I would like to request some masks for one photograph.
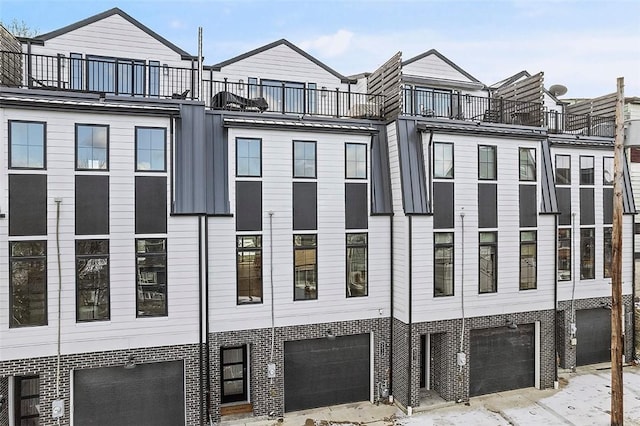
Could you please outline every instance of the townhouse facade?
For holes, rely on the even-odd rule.
[[[374,72],[346,77],[284,39],[214,65],[206,65],[117,8],[33,39],[2,41],[0,108],[0,275],[0,350],[0,424],[204,425],[235,413],[278,417],[287,412],[355,401],[393,401],[408,411],[424,406],[427,396],[455,402],[506,389],[554,387],[558,369],[608,360],[613,164],[612,116],[571,113],[544,88],[543,74],[520,74],[489,88],[434,49],[405,61],[399,52]],[[623,278],[626,330],[632,330],[633,255],[624,251]],[[625,169],[625,229],[631,229],[635,211],[628,173]],[[631,332],[625,334],[625,355],[633,357]],[[623,247],[633,247],[633,232],[624,232]]]

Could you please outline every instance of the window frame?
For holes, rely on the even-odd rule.
[[[167,238],[139,237],[141,238],[135,238],[134,246],[136,263],[136,318],[162,317],[168,317],[168,260]],[[143,256],[146,257],[164,257],[164,264],[163,268],[164,276],[164,284],[155,283],[155,287],[163,286],[164,290],[163,305],[164,305],[163,312],[155,314],[147,314],[141,313],[140,297],[141,287],[142,285],[141,280],[142,276],[139,267],[138,259]],[[160,252],[140,252],[138,249],[138,245],[140,241],[148,241],[151,240],[159,240],[163,242],[164,247],[164,251]]]
[[[573,237],[572,228],[558,228],[557,233],[557,269],[556,273],[558,282],[571,281],[573,274]],[[568,248],[568,255],[569,253],[568,263],[569,267],[568,272],[569,272],[568,276],[561,278],[560,269],[561,262],[560,258],[561,254],[559,250]],[[568,237],[561,237],[560,232],[568,232]],[[568,246],[561,246],[561,242],[568,242]],[[561,270],[565,272],[565,269]]]
[[[47,170],[47,122],[42,121],[22,120],[8,120],[8,168],[16,170]],[[14,123],[31,125],[32,124],[37,124],[42,125],[43,136],[42,141],[42,166],[38,167],[26,166],[13,166],[13,132],[12,128]]]
[[[345,270],[346,274],[345,279],[346,284],[345,289],[347,298],[358,297],[365,297],[369,296],[369,233],[365,232],[348,232],[345,236]],[[356,263],[351,261],[351,256],[350,249],[364,249],[364,276],[363,280],[364,284],[364,291],[360,294],[354,294],[356,289],[360,293],[360,289],[355,286],[360,286],[360,283],[355,283],[356,277],[362,275],[360,270],[353,271],[351,265]],[[354,242],[353,240],[359,236],[364,236],[364,243]]]
[[[263,167],[262,160],[263,160],[262,143],[262,138],[240,137],[235,137],[235,171],[236,177],[245,178],[262,178]],[[259,151],[259,170],[258,174],[240,174],[238,166],[239,162],[238,146],[241,141],[258,141],[260,150]],[[246,157],[249,159],[250,157]]]
[[[19,328],[43,326],[48,326],[48,285],[47,254],[47,240],[22,240],[20,241],[9,241],[9,256],[8,261],[9,283],[9,328]],[[41,283],[43,297],[42,318],[42,322],[36,323],[20,324],[14,320],[15,297],[14,292],[15,288],[13,272],[14,270],[14,262],[41,262],[43,271],[43,283]],[[14,256],[12,248],[14,244],[19,244],[22,243],[40,243],[43,250],[43,254],[23,256]]]
[[[519,157],[518,155],[519,163],[518,161],[519,169],[519,182],[537,182],[537,149],[529,147],[519,147],[518,150]],[[531,167],[531,164],[528,160],[532,157],[533,159],[533,177],[529,179],[528,172],[523,175],[523,167],[524,165],[527,169]],[[531,153],[532,151],[533,155],[524,157],[526,161],[523,163],[523,152]]]
[[[103,124],[75,123],[75,170],[78,171],[101,172],[108,172],[110,169],[110,126]],[[79,167],[79,160],[78,151],[79,147],[78,142],[78,132],[80,127],[97,127],[106,129],[106,149],[105,161],[106,163],[105,168],[89,168]]]
[[[595,183],[595,156],[582,155],[579,157],[580,165],[580,173],[579,184],[586,186],[593,186]],[[591,176],[590,182],[587,182],[585,178],[589,176],[588,174],[583,174],[583,170],[589,170],[589,168],[583,168],[583,160],[588,160],[591,159],[591,169],[590,178]]]
[[[571,154],[555,154],[555,169],[556,185],[571,185],[572,181],[571,170]],[[559,170],[568,170],[568,180],[564,181],[565,182],[560,182],[558,177],[561,175]],[[561,158],[563,160],[568,159],[568,168],[564,168],[560,169],[558,163]]]
[[[317,234],[293,234],[293,241],[292,239],[293,250],[293,301],[297,301],[318,300],[318,241]],[[305,296],[309,293],[309,297],[298,298],[296,290],[297,288],[297,279],[298,269],[296,253],[303,250],[304,252],[311,251],[313,252],[313,273],[315,280],[315,289],[311,289],[307,290],[306,285],[303,293]],[[296,237],[303,237],[301,240],[305,237],[313,237],[313,243],[308,245],[303,244],[301,245],[296,245]]]
[[[498,282],[498,244],[497,231],[479,231],[479,255],[478,272],[479,276],[478,281],[478,290],[479,294],[490,294],[498,292],[497,286]],[[481,266],[482,256],[482,247],[489,247],[493,248],[494,261],[493,262],[493,280],[492,285],[490,290],[483,290],[482,285],[482,270]],[[495,239],[491,242],[482,242],[482,234],[492,234]]]
[[[264,276],[263,257],[262,234],[243,234],[235,236],[236,256],[235,264],[236,272],[236,306],[263,304],[264,292]],[[254,295],[249,295],[249,301],[245,302],[240,302],[240,270],[239,266],[240,254],[246,252],[251,252],[259,252],[260,260],[259,268],[260,267],[258,276],[260,287],[260,293],[259,300],[255,301],[251,300]],[[256,238],[256,245],[253,247],[239,247],[239,239],[243,239],[246,238]],[[250,284],[249,291],[251,294],[253,281]],[[253,260],[251,267],[255,267]],[[256,279],[253,277],[248,278],[251,280]]]
[[[536,290],[537,288],[537,251],[537,230],[520,230],[519,249],[519,291]],[[534,252],[533,254],[534,264],[529,267],[533,269],[533,283],[529,282],[523,287],[523,268],[522,264],[523,260],[523,247],[533,247]],[[533,235],[533,240],[523,240],[523,236],[527,234]]]
[[[369,175],[369,171],[368,162],[369,161],[368,146],[366,143],[345,142],[344,151],[344,173],[345,179],[352,180],[367,180]],[[353,175],[349,175],[349,170],[348,166],[349,162],[349,152],[348,147],[352,145],[359,149],[363,147],[364,149],[364,161],[365,171],[364,176]],[[358,160],[355,160],[356,165],[360,163]]]
[[[455,296],[455,234],[451,231],[446,232],[433,232],[433,239],[433,294],[434,298]],[[443,290],[441,294],[438,294],[436,290],[439,281],[437,280],[438,270],[438,252],[442,249],[450,249],[452,254],[448,257],[450,261],[451,281],[450,294]],[[440,243],[436,242],[436,235],[451,235],[451,241],[446,243]]]
[[[584,228],[580,228],[580,280],[590,280],[595,279],[595,254],[596,250],[595,239],[595,227],[586,227]],[[590,256],[588,259],[584,257],[587,253],[587,250],[585,248],[584,243],[588,243],[590,240],[593,246],[590,251]],[[582,263],[586,260],[591,262],[591,271],[590,275],[587,275],[583,272],[587,270],[584,263]],[[586,241],[583,233],[591,231],[591,235],[586,237]]]
[[[478,147],[478,179],[484,181],[495,181],[498,179],[497,158],[497,146],[493,145],[487,145],[479,144]],[[492,163],[486,162],[482,162],[481,155],[482,150],[487,148],[491,148],[490,149],[493,155]],[[483,163],[485,165],[489,164],[493,164],[493,177],[482,177],[482,167]]]
[[[167,129],[163,127],[135,126],[134,130],[135,146],[134,158],[135,164],[135,172],[154,173],[167,173]],[[139,132],[144,130],[161,130],[163,133],[163,169],[141,169],[139,166],[139,145]],[[150,153],[154,150],[149,149]]]
[[[434,142],[432,150],[433,158],[433,179],[443,179],[450,180],[455,179],[455,155],[454,144],[450,142]],[[437,174],[437,168],[436,164],[441,161],[444,165],[444,160],[438,160],[436,150],[437,146],[446,146],[450,148],[451,156],[450,160],[451,164],[451,171],[450,176],[446,175],[441,176]]]
[[[111,285],[110,256],[110,239],[77,239],[74,241],[75,249],[75,286],[76,298],[75,302],[76,312],[76,323],[96,322],[105,321],[110,321],[111,317],[110,290]],[[105,317],[98,318],[80,319],[80,295],[81,293],[79,272],[78,268],[79,260],[86,259],[99,259],[101,258],[106,258],[106,268],[107,272],[106,283],[106,296],[105,294],[106,312],[107,312]],[[106,242],[106,253],[92,254],[78,254],[79,243],[88,241],[99,242]],[[93,289],[100,290],[94,283]]]
[[[296,179],[317,179],[317,141],[299,140],[292,140],[292,150],[293,154],[292,159],[292,177]],[[296,156],[296,148],[297,144],[302,144],[304,147],[307,144],[313,144],[314,157],[313,160],[313,175],[296,175],[296,163],[298,160]],[[306,170],[306,165],[309,160],[310,159],[304,158],[300,161],[303,161],[305,165],[304,169]]]

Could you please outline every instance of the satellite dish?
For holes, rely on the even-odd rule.
[[[561,96],[566,94],[568,90],[566,86],[558,84],[554,85],[552,85],[549,89],[549,91],[552,95],[556,97]]]

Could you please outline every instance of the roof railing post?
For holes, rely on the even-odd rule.
[[[336,117],[340,117],[340,113],[339,115],[340,109],[340,103],[339,96],[340,98],[339,88],[336,88]]]

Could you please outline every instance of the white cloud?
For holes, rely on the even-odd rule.
[[[170,21],[169,26],[173,29],[182,29],[186,27],[186,24],[182,21],[177,19],[173,19],[175,20]]]
[[[323,35],[311,40],[301,41],[300,46],[302,49],[324,57],[334,57],[339,56],[350,50],[352,47],[352,41],[354,34],[350,31],[341,29],[333,34],[327,35]]]

